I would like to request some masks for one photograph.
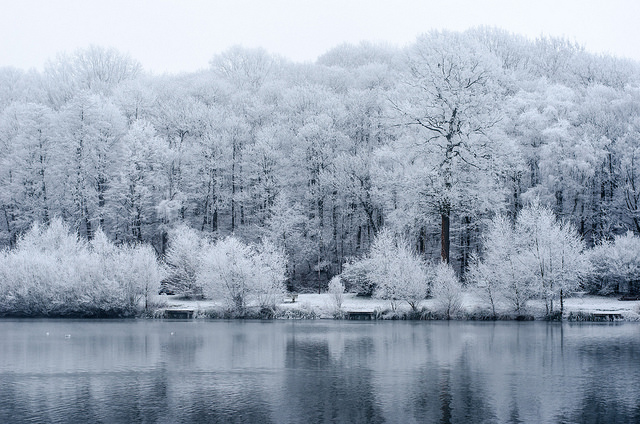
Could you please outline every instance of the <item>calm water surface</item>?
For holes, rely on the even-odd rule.
[[[0,320],[0,423],[34,422],[125,423],[145,422],[174,423],[214,422],[281,423],[547,423],[640,423],[640,324],[575,325],[564,323],[373,322],[301,321],[294,322],[158,321],[137,320],[123,321]]]

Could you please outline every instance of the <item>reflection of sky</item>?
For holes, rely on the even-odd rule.
[[[209,322],[15,320],[0,321],[0,333],[5,338],[0,345],[0,422],[12,422],[17,417],[39,421],[78,419],[109,422],[156,421],[228,421],[234,419],[249,422],[493,422],[602,422],[633,421],[640,416],[639,387],[640,328],[636,325],[580,325],[536,323],[400,322],[364,323],[324,321],[282,322]]]

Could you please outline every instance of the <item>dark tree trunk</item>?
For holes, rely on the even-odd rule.
[[[161,255],[164,256],[166,252],[168,244],[168,234],[166,231],[162,231],[161,236]]]
[[[448,213],[442,213],[441,218],[441,257],[442,261],[448,264],[449,263],[450,249],[450,217]]]
[[[91,222],[89,218],[88,208],[87,207],[85,203],[84,210],[84,217],[86,232],[86,236],[89,241],[93,240],[93,230]]]
[[[421,227],[420,232],[418,239],[418,252],[422,255],[425,253],[426,249],[426,237],[427,239],[426,231],[423,227],[422,229]]]

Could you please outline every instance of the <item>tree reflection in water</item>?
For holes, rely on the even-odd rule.
[[[635,324],[611,325],[575,325],[554,323],[380,322],[246,322],[206,321],[194,322],[21,320],[1,320],[0,329],[4,341],[0,345],[0,422],[152,422],[369,423],[396,422],[473,423],[640,422],[640,327]]]

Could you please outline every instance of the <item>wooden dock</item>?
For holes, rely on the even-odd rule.
[[[194,310],[192,309],[165,309],[165,314],[166,318],[175,319],[192,319],[194,315]]]
[[[598,319],[611,321],[620,320],[622,319],[622,313],[619,311],[595,311],[593,312],[592,313],[593,317]]]
[[[346,319],[349,320],[373,320],[375,315],[373,311],[347,311],[346,314]]]

